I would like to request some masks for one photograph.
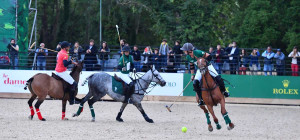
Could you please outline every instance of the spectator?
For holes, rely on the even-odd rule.
[[[275,54],[276,53],[272,52],[272,50],[271,46],[268,46],[267,50],[263,52],[265,53],[262,54],[262,57],[264,57],[264,71],[266,77],[267,75],[267,73],[268,71],[271,76],[272,74],[272,61]]]
[[[83,51],[82,47],[80,46],[79,42],[76,41],[74,45],[70,50],[69,52],[72,58],[76,58],[77,60],[81,60],[81,55]]]
[[[169,50],[168,55],[169,53],[168,60],[169,64],[167,65],[170,65],[175,66],[173,65],[174,63],[174,58],[175,60],[174,56],[174,52],[170,46],[169,48]]]
[[[135,67],[137,72],[141,72],[141,54],[139,50],[138,51],[138,46],[136,45],[135,44],[132,52],[131,50],[131,55],[133,56],[133,60],[134,66]]]
[[[149,55],[153,54],[152,50],[150,46],[147,46],[144,50],[143,54],[144,56],[144,62],[142,63],[147,64],[149,62],[149,58],[152,57]]]
[[[160,64],[161,59],[160,61],[159,50],[156,48],[155,47],[154,53],[151,57],[151,61],[157,70],[160,70],[161,62]]]
[[[224,54],[224,52],[221,48],[221,45],[217,45],[217,50],[216,50],[212,53],[215,57],[215,67],[219,75],[220,74],[222,73],[223,62],[222,58]]]
[[[299,66],[300,52],[299,53],[298,48],[296,45],[293,49],[293,50],[288,56],[288,57],[292,57],[291,67],[292,71],[292,76],[299,76],[298,69],[299,71]]]
[[[121,39],[120,42],[120,48],[121,46],[120,51],[119,49],[118,54],[120,54],[120,58],[122,56],[123,52],[122,53],[121,49],[122,48],[127,45],[124,43],[126,43],[126,40],[125,39]],[[127,43],[128,47],[129,45]]]
[[[258,50],[259,49],[253,49],[253,50],[250,56],[250,65],[249,67],[251,71],[252,76],[253,75],[257,75],[257,72],[259,64],[258,57],[259,59],[260,54]]]
[[[9,51],[11,65],[13,66],[13,69],[18,69],[18,58],[19,46],[15,43],[15,39],[11,39],[10,43],[7,45],[8,53]]]
[[[280,76],[284,75],[284,68],[285,60],[284,62],[285,56],[281,51],[280,49],[277,49],[277,52],[274,56],[274,57],[276,60],[276,67],[277,75],[281,75]]]
[[[58,53],[61,49],[61,42],[59,42],[56,47],[56,51],[58,51]]]
[[[242,75],[246,75],[246,71],[248,66],[248,57],[249,57],[245,49],[242,49],[241,51],[240,58],[240,62],[239,75],[244,74]]]
[[[89,47],[88,45],[85,49],[85,59],[84,57],[85,62],[84,62],[86,67],[86,71],[92,71],[93,69],[94,64],[98,63],[97,62],[97,58],[96,56],[97,52],[97,48],[94,44],[94,40],[92,38],[89,43]]]
[[[161,44],[160,47],[159,51],[159,55],[161,58],[161,65],[163,66],[167,66],[167,58],[169,54],[168,55],[169,49],[169,45],[168,47],[167,40],[165,39],[163,39]]]
[[[45,49],[45,45],[46,44],[42,43],[40,44],[40,48],[36,49],[37,59],[37,64],[38,70],[46,70],[46,56],[48,55],[48,51],[49,50]]]
[[[239,54],[239,49],[236,44],[236,42],[233,42],[231,46],[230,44],[228,48],[226,48],[226,50],[229,54],[228,55],[229,59],[230,73],[231,74],[236,74],[238,60]]]
[[[103,41],[102,44],[102,45],[99,50],[100,61],[101,65],[102,71],[105,71],[108,64],[109,55],[110,51],[109,47],[107,46],[107,42]]]
[[[214,47],[210,47],[208,53],[209,51],[209,53],[212,57],[211,63],[215,69],[216,65],[214,61],[215,57],[216,57],[215,52],[213,48]]]
[[[176,42],[175,40],[175,45],[173,49],[175,57],[175,60],[174,64],[175,68],[179,69],[180,68],[181,58],[183,53],[182,50],[180,50],[181,47],[180,42],[178,39]]]

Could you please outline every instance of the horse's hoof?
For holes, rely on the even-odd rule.
[[[227,127],[228,130],[232,130],[234,128],[234,124],[232,123],[230,123]]]
[[[44,118],[42,118],[41,121],[46,121],[46,119]]]
[[[73,113],[72,117],[78,117],[79,115],[77,113]]]
[[[117,118],[115,119],[119,122],[124,122],[122,118]]]
[[[216,126],[217,130],[220,130],[222,128],[221,125],[217,124]]]
[[[154,123],[155,122],[151,119],[147,119],[146,121],[150,123]]]
[[[209,133],[210,132],[214,131],[213,130],[213,127],[212,126],[208,126]]]
[[[27,117],[31,120],[33,119],[33,116],[31,115]]]
[[[93,117],[91,121],[91,122],[95,122],[95,118]]]

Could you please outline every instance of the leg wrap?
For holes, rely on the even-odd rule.
[[[30,106],[31,116],[34,116],[35,113],[33,108],[34,107]]]
[[[65,112],[62,112],[62,120],[64,120],[65,116]]]
[[[231,122],[231,121],[228,115],[228,112],[227,112],[223,115],[224,121],[225,119],[226,124],[230,124]]]
[[[95,116],[94,109],[92,105],[88,107],[90,107],[91,114],[94,119]]]
[[[42,120],[43,118],[39,109],[37,108],[36,110],[39,120]]]
[[[209,113],[205,113],[206,118],[207,120],[207,124],[211,124]]]
[[[79,115],[80,115],[83,110],[83,106],[81,105],[80,105],[76,114]]]

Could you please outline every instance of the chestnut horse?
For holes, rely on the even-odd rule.
[[[60,80],[58,80],[48,75],[49,74],[38,73],[32,77],[28,80],[24,89],[26,90],[28,85],[28,87],[31,93],[31,97],[28,101],[28,105],[29,105],[31,111],[31,115],[28,117],[32,120],[35,113],[33,108],[32,105],[33,101],[38,97],[38,100],[35,105],[37,115],[38,115],[39,120],[44,121],[47,119],[43,118],[39,109],[40,105],[42,104],[46,97],[48,95],[53,98],[62,100],[62,120],[67,120],[67,118],[65,118],[65,113],[67,100],[69,99],[69,94],[65,94],[64,91],[63,83],[65,83],[64,81]],[[71,73],[70,74],[77,83],[78,83],[80,74],[82,70],[83,66],[83,62],[78,62],[78,65],[74,66]],[[77,93],[77,91],[76,90],[75,97]]]
[[[221,112],[226,123],[228,130],[230,130],[234,128],[234,124],[231,121],[225,108],[225,100],[224,96],[221,92],[216,82],[212,77],[209,72],[208,65],[207,67],[207,62],[204,58],[200,58],[197,63],[198,63],[198,67],[202,75],[202,96],[204,103],[205,101],[206,107],[203,105],[200,106],[200,107],[204,112],[207,120],[208,128],[209,131],[213,131],[213,128],[211,124],[209,113],[210,112],[213,117],[215,123],[218,130],[221,129],[221,125],[220,125],[218,120],[214,113],[213,106],[218,104],[219,102],[221,105]],[[199,98],[197,94],[196,93],[196,97],[198,104],[199,102]],[[206,108],[207,106],[207,110]]]

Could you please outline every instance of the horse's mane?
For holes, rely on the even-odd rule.
[[[70,76],[71,74],[71,77],[76,70],[78,66],[74,66],[71,70]]]

